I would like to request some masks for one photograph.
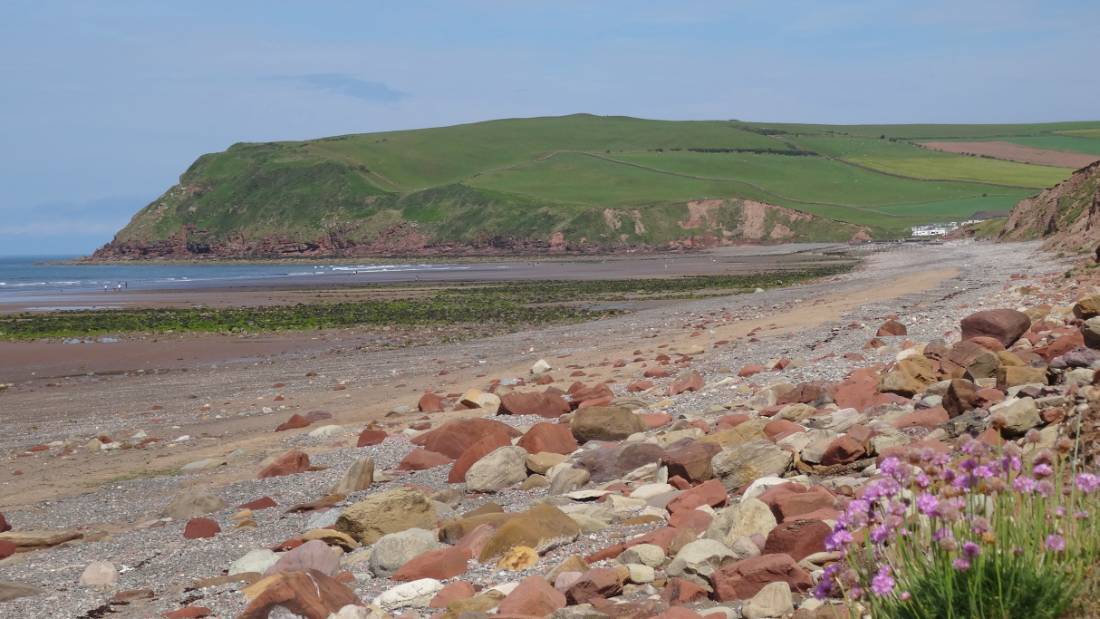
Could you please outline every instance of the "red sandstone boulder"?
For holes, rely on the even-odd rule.
[[[17,549],[16,545],[12,542],[7,540],[0,540],[0,560],[5,559],[15,554]]]
[[[819,486],[808,487],[797,483],[789,482],[767,488],[758,498],[770,507],[778,522],[784,522],[821,510],[835,510],[836,504],[836,497],[823,487]]]
[[[519,432],[506,424],[495,420],[479,418],[449,421],[435,429],[416,436],[410,442],[423,447],[429,451],[445,455],[452,459],[458,458],[468,448],[486,435],[494,432],[503,433],[509,437],[519,436]]]
[[[595,568],[587,571],[566,590],[566,597],[570,604],[583,604],[597,597],[607,598],[619,595],[622,591],[623,582],[619,579],[619,572],[612,568]]]
[[[261,580],[248,588],[252,594],[249,603],[237,619],[267,619],[274,608],[280,606],[297,615],[311,619],[324,619],[347,605],[362,605],[361,601],[352,590],[334,578],[316,570],[303,571],[282,572]]]
[[[722,565],[710,577],[716,600],[721,602],[748,599],[755,595],[767,584],[779,581],[787,582],[793,591],[806,591],[813,587],[813,581],[809,573],[797,565],[789,554],[765,554]]]
[[[376,445],[381,443],[387,438],[388,434],[382,430],[367,428],[360,433],[357,440],[357,448]]]
[[[789,554],[796,562],[814,553],[825,551],[825,539],[832,533],[832,527],[820,520],[812,520],[796,519],[783,522],[778,525],[768,534],[764,549],[764,554]]]
[[[848,435],[841,435],[833,440],[826,449],[821,459],[821,464],[825,466],[830,466],[844,464],[849,464],[865,456],[866,452],[863,446],[852,437]]]
[[[1024,313],[1011,309],[996,309],[977,312],[968,316],[961,321],[962,339],[966,340],[980,336],[988,336],[998,341],[1005,347],[1011,346],[1031,325],[1030,318]]]
[[[221,530],[217,522],[212,519],[203,517],[190,519],[184,528],[183,535],[184,539],[194,539],[211,538],[217,535]]]
[[[557,591],[543,576],[533,575],[524,579],[500,603],[497,610],[497,615],[509,615],[539,617],[545,617],[566,606],[566,596]]]
[[[691,372],[686,375],[679,377],[669,386],[668,393],[671,397],[689,391],[697,391],[703,388],[705,382],[701,374],[697,372]]]
[[[950,418],[944,407],[934,407],[932,408],[915,410],[904,414],[894,420],[893,424],[895,428],[902,429],[914,427],[918,427],[932,429],[947,422]]]
[[[288,420],[276,427],[276,432],[286,431],[287,430],[304,428],[312,424],[310,421],[304,417],[298,414],[293,414]]]
[[[745,366],[744,366],[739,370],[738,375],[740,377],[744,377],[746,378],[765,371],[765,369],[762,365],[756,364],[750,364]]]
[[[415,448],[399,463],[397,470],[408,471],[424,470],[452,463],[452,459],[445,455],[422,448]]]
[[[248,509],[254,511],[276,507],[277,503],[269,496],[265,496],[260,498],[238,506],[238,509]]]
[[[0,513],[0,532],[6,532],[11,530],[12,528],[6,519],[3,513]]]
[[[653,387],[655,383],[651,380],[637,380],[629,383],[626,389],[628,392],[635,393],[645,391]]]
[[[907,329],[905,325],[895,320],[891,319],[884,322],[879,328],[876,333],[876,337],[885,336],[903,336],[907,335]]]
[[[511,392],[501,397],[501,412],[506,414],[525,415],[536,415],[551,418],[556,418],[571,410],[571,406],[559,394],[547,391],[542,393],[532,392]]]
[[[711,460],[721,449],[720,445],[695,441],[685,445],[668,448],[661,460],[668,468],[668,476],[678,475],[691,482],[702,482],[713,478],[714,474],[711,464]]]
[[[458,580],[445,585],[432,599],[429,604],[429,608],[445,608],[452,602],[469,598],[474,596],[477,592],[473,585],[464,581]]]
[[[448,483],[461,483],[465,481],[466,473],[472,465],[498,448],[512,445],[510,438],[502,433],[491,433],[472,445],[454,462],[447,479]]]
[[[571,453],[577,449],[578,445],[573,435],[569,425],[544,422],[540,422],[531,427],[516,444],[524,449],[529,453],[549,452],[566,455]]]
[[[442,397],[430,391],[426,391],[420,398],[418,402],[417,407],[420,412],[433,413],[443,412],[444,408],[444,401]]]
[[[310,463],[308,455],[301,451],[297,450],[290,450],[280,456],[274,461],[259,472],[258,477],[261,479],[300,473],[309,469]]]
[[[444,580],[463,575],[467,570],[469,555],[461,549],[454,547],[445,547],[423,553],[406,562],[392,575],[392,579],[398,581],[411,581],[423,578],[432,578]]]
[[[722,482],[716,479],[711,479],[695,487],[685,491],[674,498],[667,504],[666,509],[671,513],[683,509],[694,509],[703,505],[715,507],[725,504],[727,500],[727,492]]]

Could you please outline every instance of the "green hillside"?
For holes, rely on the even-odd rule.
[[[141,257],[407,254],[491,250],[524,251],[569,250],[588,251],[621,247],[680,247],[742,241],[819,240],[904,236],[912,224],[965,218],[978,210],[1009,210],[1017,201],[1069,176],[1072,170],[930,151],[910,143],[908,139],[1019,139],[1080,142],[1079,148],[1089,148],[1100,122],[1039,125],[897,125],[837,126],[705,121],[666,121],[575,115],[563,117],[501,120],[439,128],[341,136],[307,141],[232,145],[227,151],[201,156],[167,192],[144,209],[97,255],[102,258]]]

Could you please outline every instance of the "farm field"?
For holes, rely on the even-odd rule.
[[[598,248],[679,246],[700,235],[732,242],[739,240],[835,240],[850,237],[894,238],[907,236],[912,225],[970,218],[976,211],[1009,211],[1020,199],[1068,178],[1074,166],[1043,166],[921,148],[917,141],[1030,140],[1036,148],[1078,141],[1078,152],[1091,146],[1094,138],[1064,133],[1100,130],[1100,122],[1015,125],[808,125],[727,121],[672,121],[582,115],[500,120],[437,128],[339,136],[306,141],[241,144],[199,158],[163,196],[142,210],[100,256],[192,253],[168,241],[188,234],[186,247],[221,257],[269,255],[274,251],[351,253],[355,255],[431,253],[441,245],[452,251],[480,251],[569,244]],[[720,211],[703,218],[691,214],[692,202],[721,201]],[[813,217],[798,221],[798,211]]]

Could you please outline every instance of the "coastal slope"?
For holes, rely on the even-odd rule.
[[[573,116],[501,120],[429,129],[349,135],[294,142],[244,143],[198,158],[165,193],[141,210],[93,259],[264,258],[290,256],[358,256],[573,252],[693,248],[745,242],[812,241],[854,241],[905,236],[912,224],[967,218],[976,211],[1006,211],[1023,197],[1067,178],[1072,169],[935,151],[922,147],[918,140],[1047,136],[1100,123],[1057,123],[1041,125],[942,125],[848,126],[770,124],[733,121],[663,121],[581,114]]]
[[[1081,251],[1093,251],[1100,242],[1100,160],[1078,170],[1067,180],[1033,197],[1023,200],[1014,208],[998,238],[1006,241],[1042,239],[1046,249]]]

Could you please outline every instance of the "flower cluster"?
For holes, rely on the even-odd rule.
[[[820,599],[841,595],[869,604],[916,605],[914,588],[923,587],[928,578],[963,580],[980,577],[990,569],[1020,569],[1021,564],[1043,570],[1049,564],[1081,560],[1076,543],[1098,533],[1089,515],[1100,502],[1100,476],[1083,472],[1072,478],[1060,474],[1056,454],[1035,449],[1026,457],[1020,446],[1009,444],[999,451],[973,439],[963,444],[957,456],[926,450],[906,458],[886,457],[879,465],[880,476],[865,486],[861,494],[849,502],[826,542],[827,550],[838,552],[844,560],[828,566],[814,593]]]

